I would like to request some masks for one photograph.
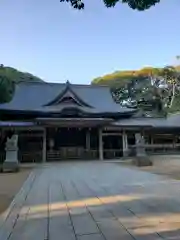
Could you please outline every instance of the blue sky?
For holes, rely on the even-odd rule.
[[[56,82],[63,82],[68,79],[73,83],[89,83],[93,78],[119,70],[132,69],[137,69],[146,66],[161,66],[175,63],[175,55],[180,55],[180,31],[179,27],[180,17],[180,0],[161,0],[161,3],[147,11],[143,12],[133,11],[125,4],[118,4],[115,8],[109,9],[105,8],[101,0],[85,0],[85,11],[78,11],[71,8],[69,4],[61,3],[57,0],[1,0],[0,7],[1,28],[0,43],[0,62],[5,65],[14,67],[20,70],[29,72],[38,76],[47,81]]]

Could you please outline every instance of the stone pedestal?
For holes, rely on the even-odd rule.
[[[134,160],[133,158],[133,164],[139,167],[148,166],[152,166],[153,164],[149,157],[147,155],[145,156],[136,156]]]
[[[3,169],[4,173],[5,171],[12,172],[17,172],[19,169],[18,153],[18,149],[17,145],[18,137],[17,135],[13,135],[12,137],[7,139],[6,146],[6,158],[3,164]]]
[[[152,166],[152,162],[148,156],[147,155],[145,150],[145,146],[144,146],[145,144],[144,139],[140,133],[136,133],[138,134],[135,134],[136,144],[136,156],[134,160],[133,159],[133,163],[137,166],[141,167],[142,166]]]

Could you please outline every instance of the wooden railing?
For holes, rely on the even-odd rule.
[[[180,155],[180,144],[178,143],[174,144],[145,144],[141,147],[144,147],[146,151],[147,154],[168,154],[179,153]],[[129,146],[129,155],[132,156],[136,155],[136,145],[131,145],[133,146]]]
[[[38,151],[34,152],[36,151],[28,152],[23,152],[19,151],[18,154],[18,159],[20,163],[37,163],[42,162],[42,151]],[[0,151],[0,164],[4,162],[6,154],[5,151]]]
[[[39,152],[20,152],[19,150],[18,155],[18,159],[20,163],[37,163],[42,162],[42,150],[41,152],[37,151]],[[0,163],[4,162],[5,158],[5,152],[0,152]]]
[[[21,163],[38,163],[42,162],[42,150],[40,151],[24,152],[19,151],[18,154],[18,158]]]
[[[70,151],[70,149],[67,149],[66,152],[64,148],[64,150],[58,150],[48,151],[47,154],[47,160],[48,162],[53,161],[58,161],[68,159],[97,159],[99,154],[98,151],[99,150],[90,150],[74,148],[73,151]]]
[[[104,159],[110,159],[121,158],[123,155],[123,149],[104,149],[103,151]]]
[[[69,159],[80,159],[85,160],[92,159],[99,159],[99,151],[98,149],[92,150],[93,149],[90,150],[74,148],[73,152],[69,151],[67,147],[67,151],[63,150],[65,151],[59,150],[47,151],[46,156],[47,162],[55,161],[59,161]],[[145,144],[144,146],[146,150],[147,154],[180,154],[180,143],[176,144]],[[19,151],[18,154],[18,158],[21,163],[38,163],[42,162],[42,150],[38,151],[31,151],[25,152]],[[123,149],[104,149],[103,152],[104,159],[110,159],[121,158],[123,155]],[[134,144],[133,146],[129,146],[128,156],[132,156],[132,157],[136,155],[136,147]],[[0,151],[0,164],[4,162],[5,158],[5,151]]]
[[[160,153],[164,154],[163,153],[169,154],[174,153],[180,153],[180,144],[146,144],[145,147],[147,153],[150,154],[162,154]]]
[[[74,149],[73,153],[68,151],[56,151],[48,151],[47,154],[47,161],[56,161],[68,159],[85,159],[83,160],[90,159],[98,159],[99,157],[99,150],[92,150],[80,149],[82,150],[75,148],[77,149]],[[103,151],[104,159],[112,159],[119,158],[123,156],[123,149],[112,149],[114,150],[108,149],[104,149]]]

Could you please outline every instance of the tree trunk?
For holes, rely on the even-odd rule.
[[[175,84],[173,84],[172,94],[171,101],[169,107],[170,108],[171,108],[175,97]]]

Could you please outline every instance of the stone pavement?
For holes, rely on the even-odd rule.
[[[127,168],[117,164],[93,161],[95,162],[70,162],[43,166],[34,170],[13,202],[7,212],[2,215],[0,219],[0,240],[107,240],[156,240],[167,239],[180,240],[180,182],[153,174]]]

